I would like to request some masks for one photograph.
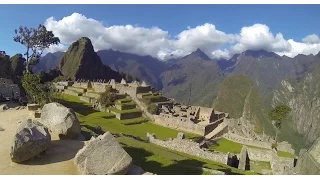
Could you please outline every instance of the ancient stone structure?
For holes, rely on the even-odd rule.
[[[101,135],[96,138],[92,137],[89,141],[85,142],[85,146],[80,150],[78,152],[75,157],[74,161],[78,166],[79,170],[88,175],[123,175],[127,173],[132,162],[132,158],[130,156],[121,146],[113,136],[113,135],[107,132]]]
[[[3,94],[5,97],[16,98],[20,97],[20,90],[17,84],[13,84],[12,80],[4,78],[0,78],[0,94]]]
[[[300,155],[297,162],[296,169],[297,174],[302,175],[320,175],[320,138],[318,138],[315,142],[309,149],[310,150],[302,150],[300,153]]]
[[[205,136],[214,130],[221,123],[222,123],[225,118],[228,118],[228,114],[226,113],[216,111],[212,108],[201,107],[197,106],[185,106],[177,104],[172,107],[168,106],[161,106],[159,115],[154,115],[155,123],[173,128],[178,129],[189,132]],[[223,130],[225,129],[220,129]]]
[[[243,146],[239,156],[239,163],[238,168],[244,170],[250,170],[250,166],[249,159],[248,155],[247,148],[246,146]]]
[[[206,159],[217,162],[225,164],[227,164],[228,158],[228,154],[220,152],[212,152],[206,149],[201,149],[200,144],[188,139],[181,139],[181,134],[179,134],[177,138],[168,140],[166,141],[160,140],[155,138],[154,135],[147,133],[147,136],[148,142],[170,149],[181,152],[189,154]]]

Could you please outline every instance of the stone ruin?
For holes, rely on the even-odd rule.
[[[12,98],[14,99],[18,99],[16,98],[20,97],[20,89],[18,85],[13,83],[13,81],[9,79],[4,78],[0,78],[0,95],[3,95],[4,97],[8,97],[12,99]]]

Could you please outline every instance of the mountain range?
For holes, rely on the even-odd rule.
[[[186,56],[165,61],[159,60],[151,56],[142,56],[134,54],[111,50],[101,50],[95,53],[89,53],[87,58],[93,62],[87,61],[88,65],[77,66],[78,68],[92,64],[96,64],[87,70],[83,71],[82,77],[90,76],[94,72],[89,69],[97,69],[103,64],[115,71],[128,74],[141,80],[145,80],[149,84],[163,93],[165,96],[187,105],[198,105],[210,107],[214,107],[220,111],[229,112],[234,118],[245,117],[256,125],[256,131],[272,133],[271,126],[266,113],[277,104],[282,103],[289,105],[292,109],[289,119],[285,125],[287,128],[282,134],[282,138],[290,134],[295,134],[296,139],[301,139],[299,146],[304,147],[313,142],[315,138],[320,136],[320,121],[319,100],[320,94],[315,91],[320,85],[320,76],[315,72],[320,72],[320,54],[316,55],[298,55],[293,58],[285,56],[280,56],[272,52],[261,50],[248,50],[234,56],[229,59],[211,59],[204,52],[199,49]],[[62,52],[49,53],[42,58],[37,66],[33,69],[35,72],[46,71],[58,67],[61,69],[61,65],[65,62],[66,57],[75,59],[84,57],[82,55],[78,57],[77,53],[67,55]],[[98,58],[102,61],[101,65],[97,65],[96,60]],[[70,72],[70,70],[66,70],[63,74]],[[101,73],[105,70],[99,70]]]

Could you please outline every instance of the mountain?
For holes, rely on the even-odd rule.
[[[150,85],[158,89],[162,89],[163,87],[162,81],[160,78],[160,74],[166,70],[168,66],[165,62],[161,61],[150,56],[141,56],[129,53],[111,50],[102,50],[97,52],[97,53],[101,59],[102,63],[109,66],[114,70],[126,73],[138,78],[138,79],[146,81]]]
[[[301,147],[305,147],[311,145],[320,135],[320,68],[320,55],[312,57],[318,59],[314,61],[313,66],[307,71],[309,72],[304,76],[300,79],[288,78],[281,81],[274,92],[272,97],[271,104],[273,107],[280,103],[286,104],[293,110],[290,112],[290,116],[283,124],[283,129],[285,129],[279,138],[288,139],[295,145]]]
[[[75,42],[71,44],[67,51],[63,56],[59,64],[59,69],[64,76],[69,77],[73,79],[88,79],[92,80],[97,79],[104,79],[108,80],[110,79],[114,79],[119,82],[124,76],[117,72],[113,70],[108,66],[102,64],[100,58],[94,50],[90,39],[86,37],[82,37]]]
[[[208,56],[199,49],[194,52],[184,57],[178,59],[173,63],[160,75],[163,85],[162,93],[168,97],[173,98],[179,102],[186,104],[200,105],[210,107],[218,89],[220,83],[224,76],[222,75],[216,60],[208,58]]]
[[[45,56],[40,59],[39,63],[34,66],[32,70],[33,70],[34,73],[37,73],[41,71],[48,72],[52,69],[53,69],[57,68],[61,59],[64,54],[64,52],[57,51],[59,52],[50,53],[50,52],[45,55]]]
[[[236,119],[241,117],[246,119],[250,121],[254,126],[257,133],[266,132],[264,133],[272,134],[273,130],[271,122],[267,118],[267,114],[263,103],[262,98],[254,84],[248,76],[242,75],[231,75],[223,80],[221,85],[217,94],[217,98],[215,100],[213,104],[214,109],[221,111],[228,112],[231,118],[236,118]]]

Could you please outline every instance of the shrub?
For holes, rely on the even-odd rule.
[[[101,106],[106,107],[110,107],[108,106],[114,105],[114,103],[116,99],[116,95],[114,91],[113,91],[111,87],[108,87],[105,92],[102,93],[98,101],[99,102]]]
[[[156,114],[158,109],[158,107],[154,104],[150,104],[147,109],[151,114]]]

